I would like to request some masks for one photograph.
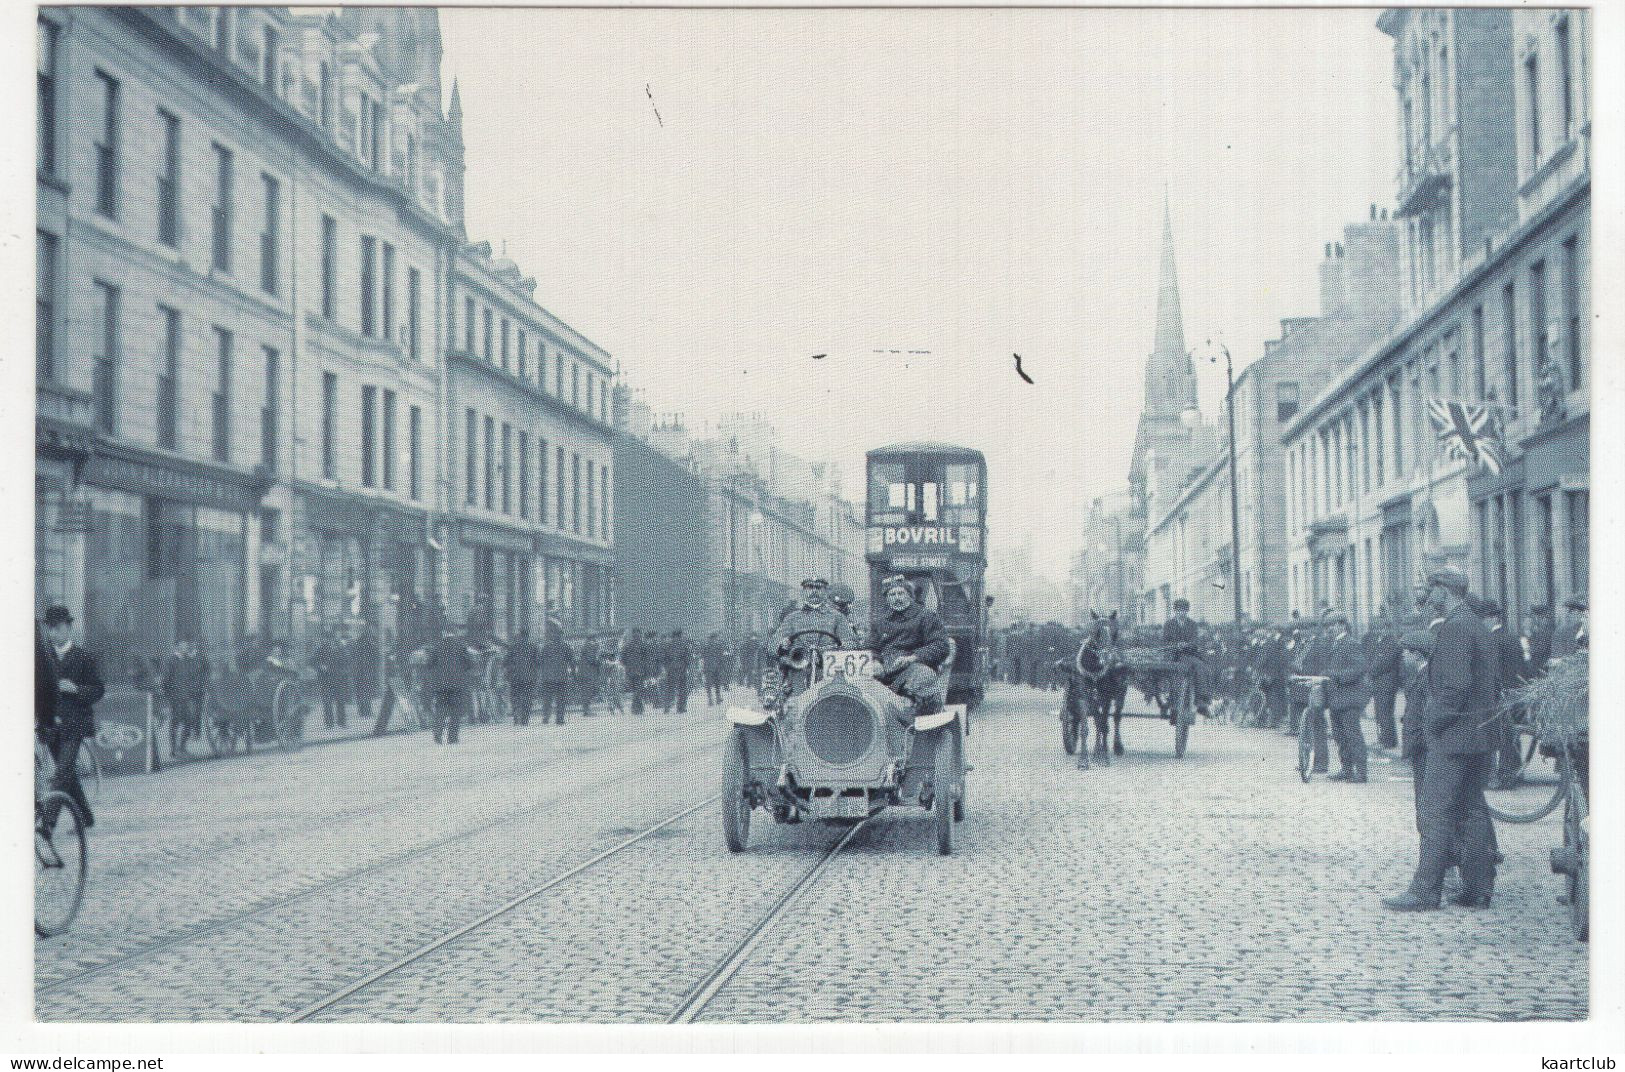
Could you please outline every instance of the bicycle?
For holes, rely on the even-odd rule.
[[[1325,707],[1325,687],[1329,679],[1323,676],[1303,675],[1292,675],[1290,681],[1293,685],[1307,687],[1309,694],[1301,715],[1298,730],[1297,769],[1303,783],[1309,783],[1314,772],[1315,738],[1314,728]]]
[[[1487,796],[1488,809],[1493,817],[1504,822],[1519,824],[1532,823],[1548,815],[1567,799],[1573,780],[1566,749],[1545,747],[1533,725],[1519,724],[1513,727],[1516,737],[1519,763],[1502,788],[1493,788]],[[1488,800],[1493,793],[1495,803]]]
[[[1577,776],[1578,762],[1588,762],[1588,757],[1577,761],[1571,753],[1568,743],[1564,743],[1557,747],[1561,756],[1560,767],[1565,773],[1563,780],[1565,806],[1563,820],[1563,846],[1550,850],[1550,866],[1553,873],[1564,875],[1566,892],[1558,899],[1569,908],[1571,927],[1577,941],[1589,941],[1589,806],[1584,786]]]
[[[87,739],[80,747],[75,764],[81,785],[88,800],[94,802],[98,800],[102,784],[102,768],[92,739]]]
[[[51,937],[63,933],[70,927],[82,904],[89,867],[85,814],[77,803],[65,793],[50,787],[56,767],[48,749],[36,741],[34,810],[35,820],[34,846],[35,862],[34,929],[38,937]]]

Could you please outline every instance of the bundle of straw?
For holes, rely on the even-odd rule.
[[[1523,707],[1528,713],[1533,726],[1542,740],[1550,743],[1573,742],[1588,731],[1589,660],[1587,651],[1580,650],[1554,664],[1542,675],[1509,692],[1506,700],[1509,705]]]

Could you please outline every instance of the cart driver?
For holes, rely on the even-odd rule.
[[[875,620],[870,630],[871,642],[883,665],[879,680],[898,694],[916,703],[916,715],[932,714],[938,709],[941,677],[938,669],[950,652],[948,634],[939,616],[916,602],[912,587],[905,576],[893,575],[882,580],[881,589],[888,612]]]
[[[1208,712],[1208,701],[1206,685],[1202,671],[1202,649],[1200,628],[1190,616],[1190,605],[1187,599],[1179,598],[1173,602],[1173,616],[1164,624],[1162,641],[1170,656],[1176,663],[1189,665],[1194,676],[1195,703],[1198,711],[1205,716]]]
[[[781,658],[787,654],[791,640],[798,634],[816,631],[836,638],[836,646],[843,648],[857,648],[858,640],[847,617],[836,610],[828,601],[829,584],[824,578],[812,577],[802,581],[800,603],[792,610],[783,616],[768,645],[769,649]]]

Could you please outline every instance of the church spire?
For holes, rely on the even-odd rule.
[[[1165,189],[1163,232],[1154,346],[1146,367],[1145,413],[1152,416],[1177,417],[1185,411],[1196,407],[1195,376],[1184,339],[1168,197]]]

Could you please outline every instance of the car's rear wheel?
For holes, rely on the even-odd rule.
[[[958,770],[957,739],[951,725],[939,731],[941,735],[936,743],[933,774],[933,811],[938,851],[942,856],[951,854],[954,847],[954,799]]]
[[[735,853],[744,851],[749,841],[750,805],[745,794],[746,787],[747,751],[743,734],[736,729],[730,736],[725,751],[722,775],[722,814],[724,835],[728,849]]]

